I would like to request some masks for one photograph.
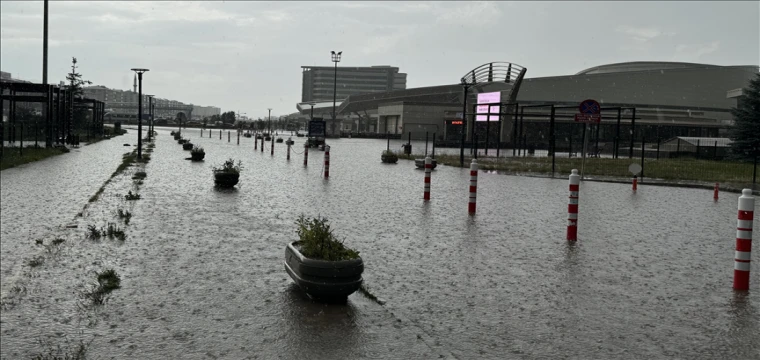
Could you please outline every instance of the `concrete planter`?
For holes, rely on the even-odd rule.
[[[215,183],[218,187],[229,188],[234,187],[238,183],[239,179],[239,173],[219,172],[214,172]]]
[[[421,159],[415,159],[415,166],[418,168],[424,169],[425,163],[425,159],[423,158]],[[436,159],[432,159],[432,169],[434,169],[437,167],[437,163]]]
[[[184,144],[183,142],[183,150],[192,150],[193,146],[193,144],[189,142],[185,142]]]
[[[385,163],[397,163],[398,159],[398,156],[395,154],[382,154],[381,157],[382,162]]]
[[[363,280],[361,276],[364,269],[362,258],[352,260],[330,261],[311,259],[302,255],[298,249],[298,240],[287,245],[285,252],[285,269],[298,286],[311,296],[320,299],[343,299],[358,290]]]
[[[199,161],[203,160],[205,156],[205,152],[199,152],[201,153],[195,152],[191,152],[191,160],[194,161]]]

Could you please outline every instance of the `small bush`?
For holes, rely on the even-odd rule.
[[[115,238],[119,240],[124,241],[126,237],[125,233],[122,229],[118,227],[113,223],[109,223],[106,232],[105,232],[109,239],[113,239]]]
[[[128,225],[132,216],[131,212],[130,212],[127,210],[118,209],[117,212],[118,217],[124,221],[125,225]]]
[[[120,288],[120,277],[116,271],[112,269],[107,269],[102,272],[97,274],[97,279],[100,287],[104,292],[109,293],[112,291]]]
[[[61,244],[65,242],[65,239],[61,238],[57,238],[52,241],[52,244],[56,246]]]
[[[147,176],[146,172],[142,171],[138,172],[137,172],[133,175],[132,179],[139,179],[141,180],[146,178]]]
[[[100,239],[102,235],[100,230],[94,225],[88,225],[87,235],[87,239],[88,238],[92,240],[98,240]]]
[[[141,196],[137,193],[132,194],[131,190],[125,195],[125,199],[128,201],[137,200],[141,199]]]
[[[191,151],[191,154],[199,153],[205,153],[204,149],[201,147],[196,145],[196,146],[193,147]]]
[[[80,292],[80,296],[95,305],[101,305],[106,303],[109,295],[112,291],[120,288],[120,277],[116,271],[112,269],[108,269],[96,274],[98,284],[87,287]]]
[[[213,167],[213,172],[218,173],[232,173],[239,174],[243,168],[242,163],[239,159],[236,165],[234,160],[230,158],[226,161],[219,167]]]
[[[39,256],[29,260],[27,263],[28,266],[33,268],[37,267],[41,265],[45,262],[45,258],[41,256]]]
[[[300,242],[300,247],[299,251],[308,258],[331,261],[348,260],[359,258],[359,252],[347,247],[340,241],[336,239],[331,230],[326,218],[306,218],[302,215],[295,221],[298,227],[297,232]]]

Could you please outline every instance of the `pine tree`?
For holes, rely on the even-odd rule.
[[[750,80],[749,86],[743,89],[744,96],[738,100],[737,108],[731,108],[731,113],[734,117],[735,123],[730,132],[730,137],[733,141],[731,146],[734,154],[742,158],[751,159],[754,157],[754,153],[760,146],[760,73],[757,73],[754,79]]]
[[[68,89],[72,91],[75,97],[82,98],[84,94],[83,85],[89,85],[93,83],[88,80],[83,80],[81,74],[77,72],[77,59],[74,57],[72,57],[72,68],[71,72],[65,77],[69,81],[69,85]]]

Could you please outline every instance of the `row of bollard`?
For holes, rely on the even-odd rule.
[[[754,215],[755,200],[750,189],[744,189],[738,201],[738,208],[733,287],[736,290],[748,290],[750,273],[752,231]],[[572,169],[569,179],[569,193],[567,231],[566,236],[568,241],[577,241],[578,218],[579,206],[580,176],[577,169]],[[468,212],[473,215],[476,211],[478,164],[473,158],[470,168],[470,178]],[[432,161],[431,157],[425,157],[424,191],[424,201],[430,200]],[[713,199],[717,200],[719,195],[719,184],[715,183]],[[633,191],[637,190],[636,176],[633,181]],[[326,167],[329,161],[326,154]]]

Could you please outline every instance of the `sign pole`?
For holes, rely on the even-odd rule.
[[[587,150],[588,137],[586,132],[588,127],[584,124],[583,130],[584,134],[584,140],[582,152],[582,161],[581,174],[580,179],[583,180],[584,178],[585,163]]]

